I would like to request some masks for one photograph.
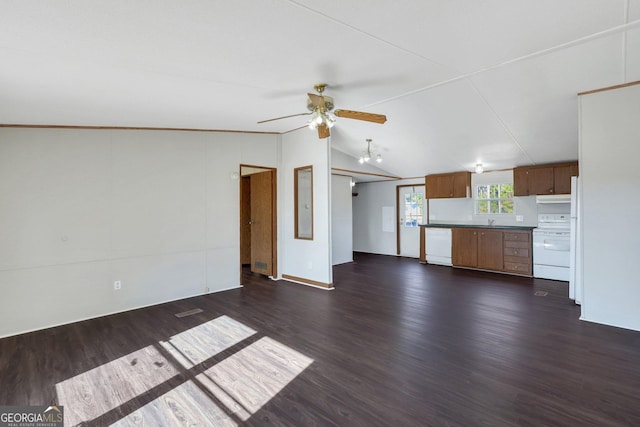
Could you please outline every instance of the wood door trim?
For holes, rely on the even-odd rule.
[[[277,169],[273,167],[272,172],[272,231],[272,253],[273,277],[278,277],[277,262],[277,196]]]
[[[270,171],[272,174],[272,271],[272,277],[278,277],[278,265],[277,236],[277,169],[278,168],[244,164],[239,164],[239,173],[242,178],[242,174],[241,172],[243,167],[254,168],[260,168],[265,170],[265,172]],[[238,184],[240,190],[241,177]]]
[[[300,282],[305,284],[310,285],[316,286],[328,289],[333,289],[334,287],[333,283],[326,283],[309,279],[302,278],[300,277],[283,274],[282,277],[283,279],[295,282]]]

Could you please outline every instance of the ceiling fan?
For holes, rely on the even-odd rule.
[[[308,93],[307,108],[310,112],[296,114],[260,121],[256,123],[263,123],[297,116],[310,115],[312,116],[307,124],[310,129],[317,129],[318,135],[320,139],[326,138],[330,136],[330,129],[334,124],[337,117],[367,121],[382,124],[386,123],[386,116],[384,115],[348,110],[333,110],[334,106],[334,102],[333,98],[322,94],[328,85],[323,83],[314,85],[317,94]]]

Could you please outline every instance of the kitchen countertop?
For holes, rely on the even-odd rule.
[[[475,228],[488,229],[509,230],[513,230],[530,231],[537,227],[533,226],[522,226],[500,225],[476,224],[452,224],[436,223],[434,224],[420,224],[421,227],[438,228]]]

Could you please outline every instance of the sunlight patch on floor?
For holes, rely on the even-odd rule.
[[[122,404],[146,392],[178,374],[178,370],[152,345],[150,345],[105,364],[56,384],[56,390],[59,404],[65,406],[65,425],[74,425],[100,416],[116,408]]]
[[[113,424],[112,426],[122,427],[139,426],[214,426],[229,427],[239,425],[219,406],[212,402],[210,396],[192,381],[187,381]]]
[[[264,337],[212,367],[196,377],[213,395],[239,418],[244,421],[257,411],[311,364],[313,360],[290,348],[268,337]]]
[[[161,341],[160,344],[170,353],[173,358],[186,368],[190,368],[204,361],[229,348],[256,333],[256,331],[233,319],[225,315],[192,328],[173,336],[167,341]]]
[[[257,332],[227,316],[220,317],[194,327],[157,344],[153,344],[56,384],[59,404],[65,406],[65,425],[75,425],[90,421],[113,422],[115,418],[117,426],[164,425],[210,425],[233,426],[248,419],[310,365],[314,360],[269,337],[262,337],[207,369],[202,363],[242,342]],[[180,384],[168,390],[172,379]],[[134,411],[119,419],[120,414]],[[128,406],[119,408],[128,402]]]

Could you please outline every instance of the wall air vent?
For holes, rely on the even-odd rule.
[[[190,310],[175,314],[176,317],[180,318],[189,316],[203,312],[203,310],[198,308],[196,309],[194,309]]]

